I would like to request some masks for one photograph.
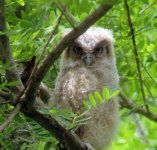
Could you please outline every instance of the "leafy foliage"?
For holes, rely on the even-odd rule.
[[[65,110],[57,109],[55,108],[50,110],[50,114],[62,125],[66,127],[71,130],[72,129],[73,129],[80,125],[86,124],[89,122],[87,121],[91,119],[92,118],[87,116],[86,118],[86,114],[90,113],[88,112],[90,111],[86,111],[80,114],[77,114],[73,113],[71,109]]]
[[[61,13],[55,5],[56,0],[52,1],[48,0],[15,0],[6,0],[7,33],[10,39],[10,45],[15,59],[19,62],[30,60],[33,56],[39,56],[46,42],[52,31],[57,18]],[[152,0],[142,0],[140,1],[128,0],[128,2],[135,31],[135,35],[140,65],[140,70],[142,74],[144,87],[144,92],[146,96],[146,101],[151,111],[155,113],[157,112],[157,95],[156,91],[157,87],[157,79],[156,75],[157,69],[156,64],[157,66],[157,41],[157,3]],[[135,57],[133,51],[133,46],[130,29],[128,25],[126,11],[123,1],[118,1],[110,11],[94,25],[112,29],[115,37],[115,49],[117,61],[117,64],[120,76],[120,85],[121,89],[131,100],[137,104],[137,107],[143,107],[143,98],[141,92],[140,84],[135,61]],[[0,149],[4,150],[5,149],[30,149],[49,150],[59,142],[51,136],[47,131],[33,121],[26,118],[23,114],[19,114],[6,130],[0,134]],[[135,117],[132,117],[134,110],[127,111],[129,110],[122,109],[120,113],[121,117],[120,127],[118,135],[115,139],[113,145],[113,150],[117,150],[121,149],[128,150],[148,150],[157,149],[157,136],[156,123],[153,122],[141,116],[139,121],[142,125],[144,132],[143,138],[141,138],[138,125],[136,123]],[[69,10],[75,17],[77,21],[81,21],[105,0],[65,0],[61,1],[66,4]],[[54,116],[61,124],[65,125],[69,128],[73,128],[80,123],[85,123],[84,118],[85,114],[78,115],[74,114],[69,110],[59,111],[61,110],[52,109],[49,113]],[[96,91],[92,94],[89,94],[88,100],[84,102],[85,107],[88,108],[96,107],[97,104],[100,104],[118,94],[118,90],[111,95],[108,90],[104,89],[102,93]],[[60,25],[50,43],[45,54],[46,56],[56,44],[59,39],[63,30],[68,27],[71,27],[67,20],[63,17]],[[55,84],[55,80],[58,72],[59,66],[59,59],[51,68],[45,77],[44,81],[49,87],[53,89]],[[9,90],[8,86],[15,86],[17,82],[8,83],[5,78],[4,74],[4,70],[9,67],[8,63],[6,66],[0,64],[0,89]],[[1,105],[0,106],[0,123],[2,123],[13,107],[8,104]],[[143,140],[144,137],[147,141]],[[113,0],[109,2],[115,2]]]
[[[92,109],[93,107],[97,107],[97,105],[103,104],[107,101],[117,96],[120,92],[120,90],[117,90],[111,94],[110,93],[109,89],[106,87],[104,87],[101,95],[100,92],[96,91],[92,94],[93,93],[89,93],[88,98],[89,99],[85,101],[85,100],[83,101],[84,107],[88,110]]]

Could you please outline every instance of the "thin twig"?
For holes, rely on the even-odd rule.
[[[68,10],[66,5],[62,3],[56,3],[56,5],[60,11],[64,14],[65,17],[73,28],[75,28],[78,24],[73,16]]]
[[[0,97],[4,98],[5,100],[9,100],[11,97],[11,95],[6,92],[5,92],[1,90],[0,91]]]
[[[147,135],[146,131],[147,131],[143,123],[142,122],[141,118],[140,118],[139,114],[133,114],[132,113],[131,118],[134,122],[138,136],[142,143],[146,144],[150,144],[149,140],[147,139]]]
[[[154,1],[154,2],[143,9],[139,12],[139,16],[140,15],[145,11],[157,3],[157,1]]]
[[[151,75],[147,69],[143,64],[144,63],[140,62],[141,66],[143,67],[145,71],[148,75],[152,81],[155,85],[156,87],[157,85],[157,83]]]
[[[60,23],[62,17],[62,13],[57,19],[56,24],[54,26],[50,36],[45,45],[43,49],[41,54],[40,55],[38,60],[36,64],[36,69],[43,58],[43,56],[46,50],[49,45],[51,40],[56,32]]]
[[[9,99],[8,101],[4,100],[6,101],[0,101],[0,105],[9,104],[10,103]]]
[[[26,86],[28,86],[31,78],[32,78],[33,75],[36,71],[40,62],[43,58],[43,56],[47,48],[50,43],[50,42],[54,35],[56,31],[57,30],[61,20],[62,16],[62,13],[58,18],[56,22],[56,24],[55,24],[50,36],[45,45],[39,57],[39,58],[36,63],[34,67],[28,80],[26,84]]]
[[[140,68],[140,62],[138,54],[137,47],[136,43],[134,30],[131,18],[129,6],[127,2],[127,0],[124,0],[125,5],[127,14],[128,21],[131,33],[133,45],[133,51],[135,58],[137,69],[138,74],[140,83],[141,91],[143,99],[143,101],[147,111],[149,112],[149,108],[146,101],[146,95],[145,97],[144,87],[142,75]]]
[[[15,107],[13,111],[12,112],[8,117],[0,126],[0,132],[1,132],[12,122],[15,117],[19,112],[21,108],[22,104],[20,103],[18,103]]]

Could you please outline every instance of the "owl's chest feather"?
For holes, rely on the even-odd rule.
[[[60,103],[66,106],[66,105],[76,109],[80,108],[82,105],[82,101],[87,98],[88,93],[93,91],[97,89],[98,89],[98,82],[95,76],[90,74],[90,76],[89,77],[89,72],[85,70],[76,70],[78,71],[72,70],[74,71],[69,71],[64,77],[61,84],[60,85],[60,94],[59,99]]]

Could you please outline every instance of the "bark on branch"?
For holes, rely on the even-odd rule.
[[[40,113],[37,111],[32,107],[29,111],[27,111],[23,109],[22,112],[24,112],[24,114],[36,121],[38,123],[43,127],[46,129],[56,137],[65,147],[71,150],[86,150],[86,147],[75,134],[71,132],[63,127],[54,119],[50,116],[44,115]]]
[[[120,104],[122,108],[126,108],[130,110],[134,109],[134,113],[137,113],[142,115],[149,119],[153,120],[153,121],[157,122],[157,115],[150,111],[149,112],[146,110],[140,107],[136,107],[139,105],[137,105],[130,100],[123,94],[121,92],[120,96],[121,100],[120,99]]]

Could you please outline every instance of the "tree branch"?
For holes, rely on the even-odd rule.
[[[6,92],[2,91],[1,89],[0,91],[0,97],[1,97],[6,100],[10,100],[10,99],[12,96]]]
[[[121,101],[120,99],[120,104],[122,108],[126,108],[130,110],[134,109],[134,113],[137,113],[142,115],[149,119],[153,120],[153,121],[157,122],[157,115],[150,111],[149,112],[146,110],[142,108],[136,106],[138,105],[134,103],[125,96],[124,94],[120,93],[120,95]]]
[[[144,109],[143,108],[139,108],[137,104],[133,103],[131,99],[130,101],[127,96],[126,96],[121,92],[119,96],[120,96],[120,105],[123,109],[124,108],[131,110],[131,109],[135,110],[135,113],[137,113],[153,121],[157,122],[157,115],[150,111],[149,113]],[[41,89],[41,95],[42,93],[46,94],[45,97],[47,94],[47,97],[51,97],[50,95],[51,91],[45,86],[47,85],[44,85],[44,90],[42,91]],[[55,105],[51,104],[51,108],[52,107]]]
[[[128,22],[130,29],[132,38],[133,46],[133,51],[135,58],[137,69],[138,74],[140,83],[141,91],[144,103],[145,106],[147,111],[149,112],[149,108],[146,102],[146,98],[144,90],[144,87],[142,75],[140,68],[140,62],[138,54],[137,47],[136,43],[134,30],[131,18],[129,6],[127,2],[127,0],[124,0],[125,5],[127,14]]]
[[[9,82],[13,81],[17,81],[17,80],[19,81],[18,84],[19,85],[16,87],[11,88],[13,89],[15,93],[19,92],[23,87],[22,83],[19,76],[18,71],[15,64],[14,60],[12,56],[10,48],[9,39],[7,35],[5,34],[6,30],[6,26],[5,11],[5,4],[4,0],[0,0],[0,31],[4,34],[0,34],[0,60],[1,60],[3,64],[8,64],[11,66],[7,69],[6,70],[6,77],[8,81]],[[17,88],[18,87],[18,90]]]
[[[26,109],[22,109],[22,112],[26,115],[34,120],[38,123],[43,127],[49,131],[52,135],[56,135],[55,136],[65,147],[70,149],[71,150],[86,150],[86,147],[75,134],[71,132],[63,127],[54,119],[50,116],[49,115],[45,115],[45,116],[42,114],[38,112],[32,107],[28,112]]]
[[[8,117],[0,126],[0,132],[1,132],[12,122],[15,117],[19,112],[21,108],[22,104],[18,103],[15,107],[13,111],[12,110],[12,114],[11,112]]]
[[[14,94],[19,94],[19,92],[23,89],[23,85],[21,81],[20,77],[13,58],[11,52],[10,48],[9,39],[5,32],[6,32],[6,27],[5,10],[5,4],[4,0],[0,0],[0,31],[4,34],[0,34],[0,60],[1,60],[3,64],[9,64],[10,66],[10,67],[6,69],[6,77],[8,81],[9,82],[14,81],[18,81],[18,85],[16,87],[12,87],[11,90],[12,90]],[[19,111],[22,105],[20,103],[16,105],[14,110],[13,111],[8,117],[5,121],[0,127],[0,131],[1,131],[6,127],[9,125],[9,124],[14,118]]]
[[[36,94],[35,94],[40,84],[40,83],[48,70],[54,62],[60,55],[65,48],[72,42],[81,34],[84,32],[99,19],[106,13],[107,13],[108,10],[112,8],[112,5],[102,5],[98,8],[92,13],[81,23],[77,26],[67,35],[62,39],[59,42],[53,49],[49,55],[46,58],[43,62],[39,69],[38,69],[36,73],[32,78],[31,82],[26,93],[27,105],[27,106],[29,109],[32,105],[34,101],[35,97]]]

